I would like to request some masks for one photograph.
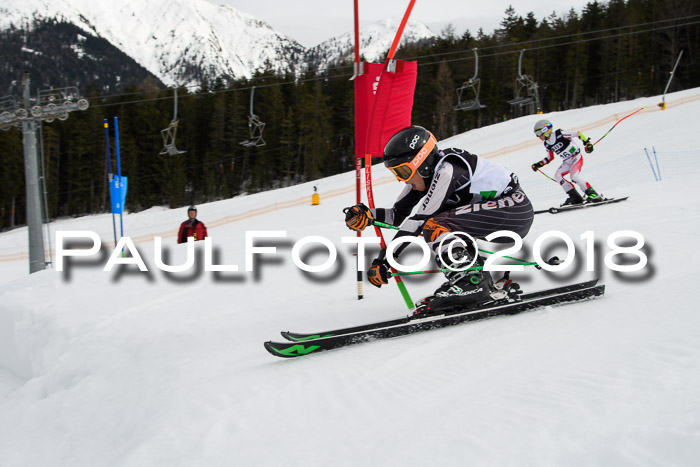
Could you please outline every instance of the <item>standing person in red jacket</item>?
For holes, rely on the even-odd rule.
[[[208,236],[205,224],[196,218],[197,212],[196,206],[190,206],[188,209],[188,219],[181,224],[178,234],[178,243],[186,243],[188,237],[194,237],[194,241],[203,240]]]

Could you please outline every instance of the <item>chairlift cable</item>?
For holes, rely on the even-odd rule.
[[[700,17],[700,15],[689,15],[691,16],[680,17],[650,22],[604,29],[531,40],[517,43],[519,46],[573,37],[652,25],[674,21],[684,21]],[[700,23],[700,20],[681,24],[676,24],[637,31],[632,31],[619,34],[571,41],[529,48],[530,51],[541,50],[562,46],[589,42],[604,39],[618,38],[631,35],[643,34],[666,29],[692,26]],[[324,76],[266,84],[256,84],[258,88],[281,86],[339,78],[347,79],[352,73],[342,75]],[[180,86],[189,90],[194,89],[195,91],[186,97],[199,97],[203,95],[212,95],[222,93],[245,91],[252,87],[218,90],[210,90],[205,94],[200,94],[196,92],[200,85],[191,85],[189,86]],[[110,103],[91,103],[91,107],[104,107],[118,105],[122,105],[171,99],[170,96],[152,98]],[[91,101],[97,101],[105,99],[147,94],[153,91],[139,91],[141,92],[125,93],[85,98]],[[460,54],[464,54],[465,50],[446,52],[404,58],[404,60],[414,60],[422,58],[429,58]],[[471,60],[471,57],[462,57],[438,62],[418,63],[419,67],[438,64],[443,61],[447,63]],[[511,47],[515,44],[499,44],[497,45],[481,47],[480,51]],[[482,55],[482,57],[493,57],[515,53],[520,51],[509,50],[495,53]],[[331,68],[327,71],[335,71],[346,68],[352,70],[352,65],[345,65]]]

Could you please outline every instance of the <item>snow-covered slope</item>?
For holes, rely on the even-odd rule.
[[[397,18],[389,18],[360,28],[360,50],[365,60],[372,62],[383,61],[386,53],[390,47],[400,23]],[[324,69],[342,60],[349,62],[354,61],[354,33],[349,32],[327,40],[307,51],[308,62],[313,69]],[[436,36],[426,25],[414,20],[408,20],[400,43],[414,42],[425,39],[435,38]]]
[[[294,71],[303,64],[304,48],[294,40],[277,32],[266,23],[252,16],[225,5],[215,5],[205,0],[125,0],[117,3],[104,0],[4,0],[0,6],[0,29],[27,24],[27,17],[62,18],[106,39],[135,60],[167,84],[199,84],[202,77],[214,78],[223,76],[250,77],[254,71],[265,68],[267,62],[276,71]]]
[[[401,316],[408,312],[394,285],[377,290],[366,284],[364,301],[356,300],[353,250],[340,239],[352,235],[344,225],[341,208],[354,203],[354,174],[346,173],[309,184],[198,206],[219,254],[216,263],[240,265],[240,272],[204,272],[200,266],[188,272],[167,274],[155,269],[153,235],[163,236],[168,265],[185,262],[185,246],[175,244],[175,234],[186,210],[155,209],[125,216],[124,224],[151,272],[143,273],[133,266],[102,273],[106,258],[76,260],[66,276],[51,269],[28,276],[25,229],[0,234],[0,463],[3,467],[62,466],[151,466],[402,465],[695,466],[700,453],[700,325],[695,288],[700,207],[694,202],[700,167],[700,137],[694,121],[700,110],[700,88],[667,95],[668,109],[660,112],[652,98],[549,114],[557,126],[580,129],[598,139],[620,118],[646,104],[647,109],[621,123],[586,158],[583,173],[606,196],[631,196],[625,203],[564,214],[538,215],[520,256],[529,256],[536,238],[555,229],[574,239],[577,264],[557,275],[531,270],[514,275],[527,291],[599,275],[608,288],[600,299],[356,346],[289,361],[269,356],[261,345],[282,330],[313,331]],[[537,209],[563,201],[561,188],[529,167],[544,154],[531,129],[540,116],[532,115],[459,135],[439,144],[463,146],[514,169]],[[639,273],[615,273],[604,264],[611,232],[633,230],[644,236],[649,263]],[[340,260],[329,272],[305,274],[291,262],[293,243],[309,235],[325,236],[337,246]],[[283,231],[287,236],[259,242],[277,248],[277,254],[265,253],[253,272],[245,271],[245,231]],[[109,245],[113,233],[110,214],[55,222],[50,230],[93,230]],[[379,165],[373,169],[377,204],[389,205],[402,187]],[[436,288],[442,280],[434,275],[406,281],[414,300]],[[585,231],[595,232],[595,272],[586,271],[585,242],[579,238]],[[663,180],[656,183],[643,149],[655,147]],[[308,264],[325,262],[325,250],[309,252]],[[322,204],[311,207],[312,185],[318,185]],[[633,255],[615,261],[636,262]]]

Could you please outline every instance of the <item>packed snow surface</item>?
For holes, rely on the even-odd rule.
[[[626,202],[568,213],[538,215],[521,251],[510,255],[531,259],[535,240],[549,231],[561,231],[576,244],[574,265],[557,274],[528,269],[513,276],[527,292],[599,276],[607,292],[599,299],[354,346],[291,360],[273,357],[263,349],[264,340],[280,340],[279,331],[317,331],[403,316],[409,312],[394,284],[377,289],[365,283],[363,300],[357,300],[355,250],[340,239],[355,236],[344,226],[342,208],[354,204],[354,172],[289,188],[200,205],[198,217],[209,226],[215,264],[239,267],[237,272],[205,272],[204,242],[197,242],[195,266],[185,272],[167,273],[156,267],[154,237],[162,237],[163,262],[175,266],[186,262],[187,246],[176,244],[176,229],[186,217],[185,209],[156,208],[123,216],[124,228],[149,271],[141,272],[136,265],[116,265],[111,273],[102,271],[114,247],[111,214],[55,221],[50,225],[52,250],[58,231],[94,231],[103,239],[101,255],[70,259],[62,273],[54,268],[28,275],[26,228],[0,234],[0,465],[4,467],[87,466],[300,466],[321,465],[472,466],[476,465],[627,466],[693,466],[700,457],[700,315],[695,291],[700,217],[698,204],[700,88],[667,95],[668,109],[660,111],[657,97],[516,119],[452,137],[439,145],[462,147],[508,166],[516,172],[537,210],[557,205],[565,199],[561,187],[529,168],[545,151],[531,131],[535,120],[549,117],[558,128],[579,129],[597,141],[620,118],[646,105],[646,109],[622,122],[585,157],[583,175],[607,197],[630,196]],[[614,272],[605,262],[610,234],[621,231],[642,235],[648,263],[638,272]],[[306,236],[324,236],[335,245],[339,257],[328,271],[307,274],[293,263],[293,246]],[[402,187],[379,164],[372,169],[376,204],[389,207]],[[257,238],[255,247],[277,248],[275,253],[255,254],[254,271],[246,271],[246,232],[274,232],[285,237]],[[413,300],[431,293],[443,280],[436,274],[405,280]],[[301,259],[314,266],[328,259],[328,248],[315,244],[302,248]],[[567,255],[563,240],[548,239],[547,254]],[[636,264],[636,255],[614,256],[615,263]],[[311,207],[312,186],[317,185],[321,203]],[[589,259],[585,231],[596,240]],[[628,235],[619,243],[630,248],[636,243]],[[662,180],[655,179],[655,151]],[[551,177],[559,161],[543,169]],[[595,260],[594,271],[587,271],[587,259]],[[375,247],[363,258],[370,263]]]

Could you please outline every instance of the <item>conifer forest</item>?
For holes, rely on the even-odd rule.
[[[252,79],[218,79],[192,88],[178,87],[176,146],[180,154],[162,154],[164,144],[161,134],[174,117],[174,91],[148,79],[130,84],[117,93],[104,94],[97,85],[80,90],[91,106],[86,111],[72,112],[67,120],[40,124],[38,143],[43,161],[49,219],[110,212],[106,153],[103,120],[119,117],[121,170],[129,179],[126,209],[133,212],[156,206],[181,207],[315,180],[354,169],[354,107],[352,62],[340,63],[320,73],[308,72],[301,76],[282,76],[260,71]],[[544,113],[662,94],[680,51],[684,51],[668,92],[700,86],[700,3],[696,0],[614,0],[588,3],[582,11],[571,10],[564,16],[537,16],[543,12],[519,14],[512,8],[506,10],[499,29],[492,32],[468,31],[459,37],[450,26],[437,33],[439,38],[399,47],[396,58],[418,62],[418,77],[411,123],[429,128],[439,140],[476,128],[539,111]],[[0,231],[26,223],[22,129],[11,128],[0,132]],[[241,145],[251,137],[248,123],[252,92],[255,114],[265,125],[262,135],[265,145]],[[537,102],[520,107],[513,102],[527,93],[521,76],[537,84]],[[477,72],[479,80],[478,95],[481,109],[456,110],[462,101],[474,101],[476,87],[464,86]],[[110,149],[114,161],[114,138]]]

